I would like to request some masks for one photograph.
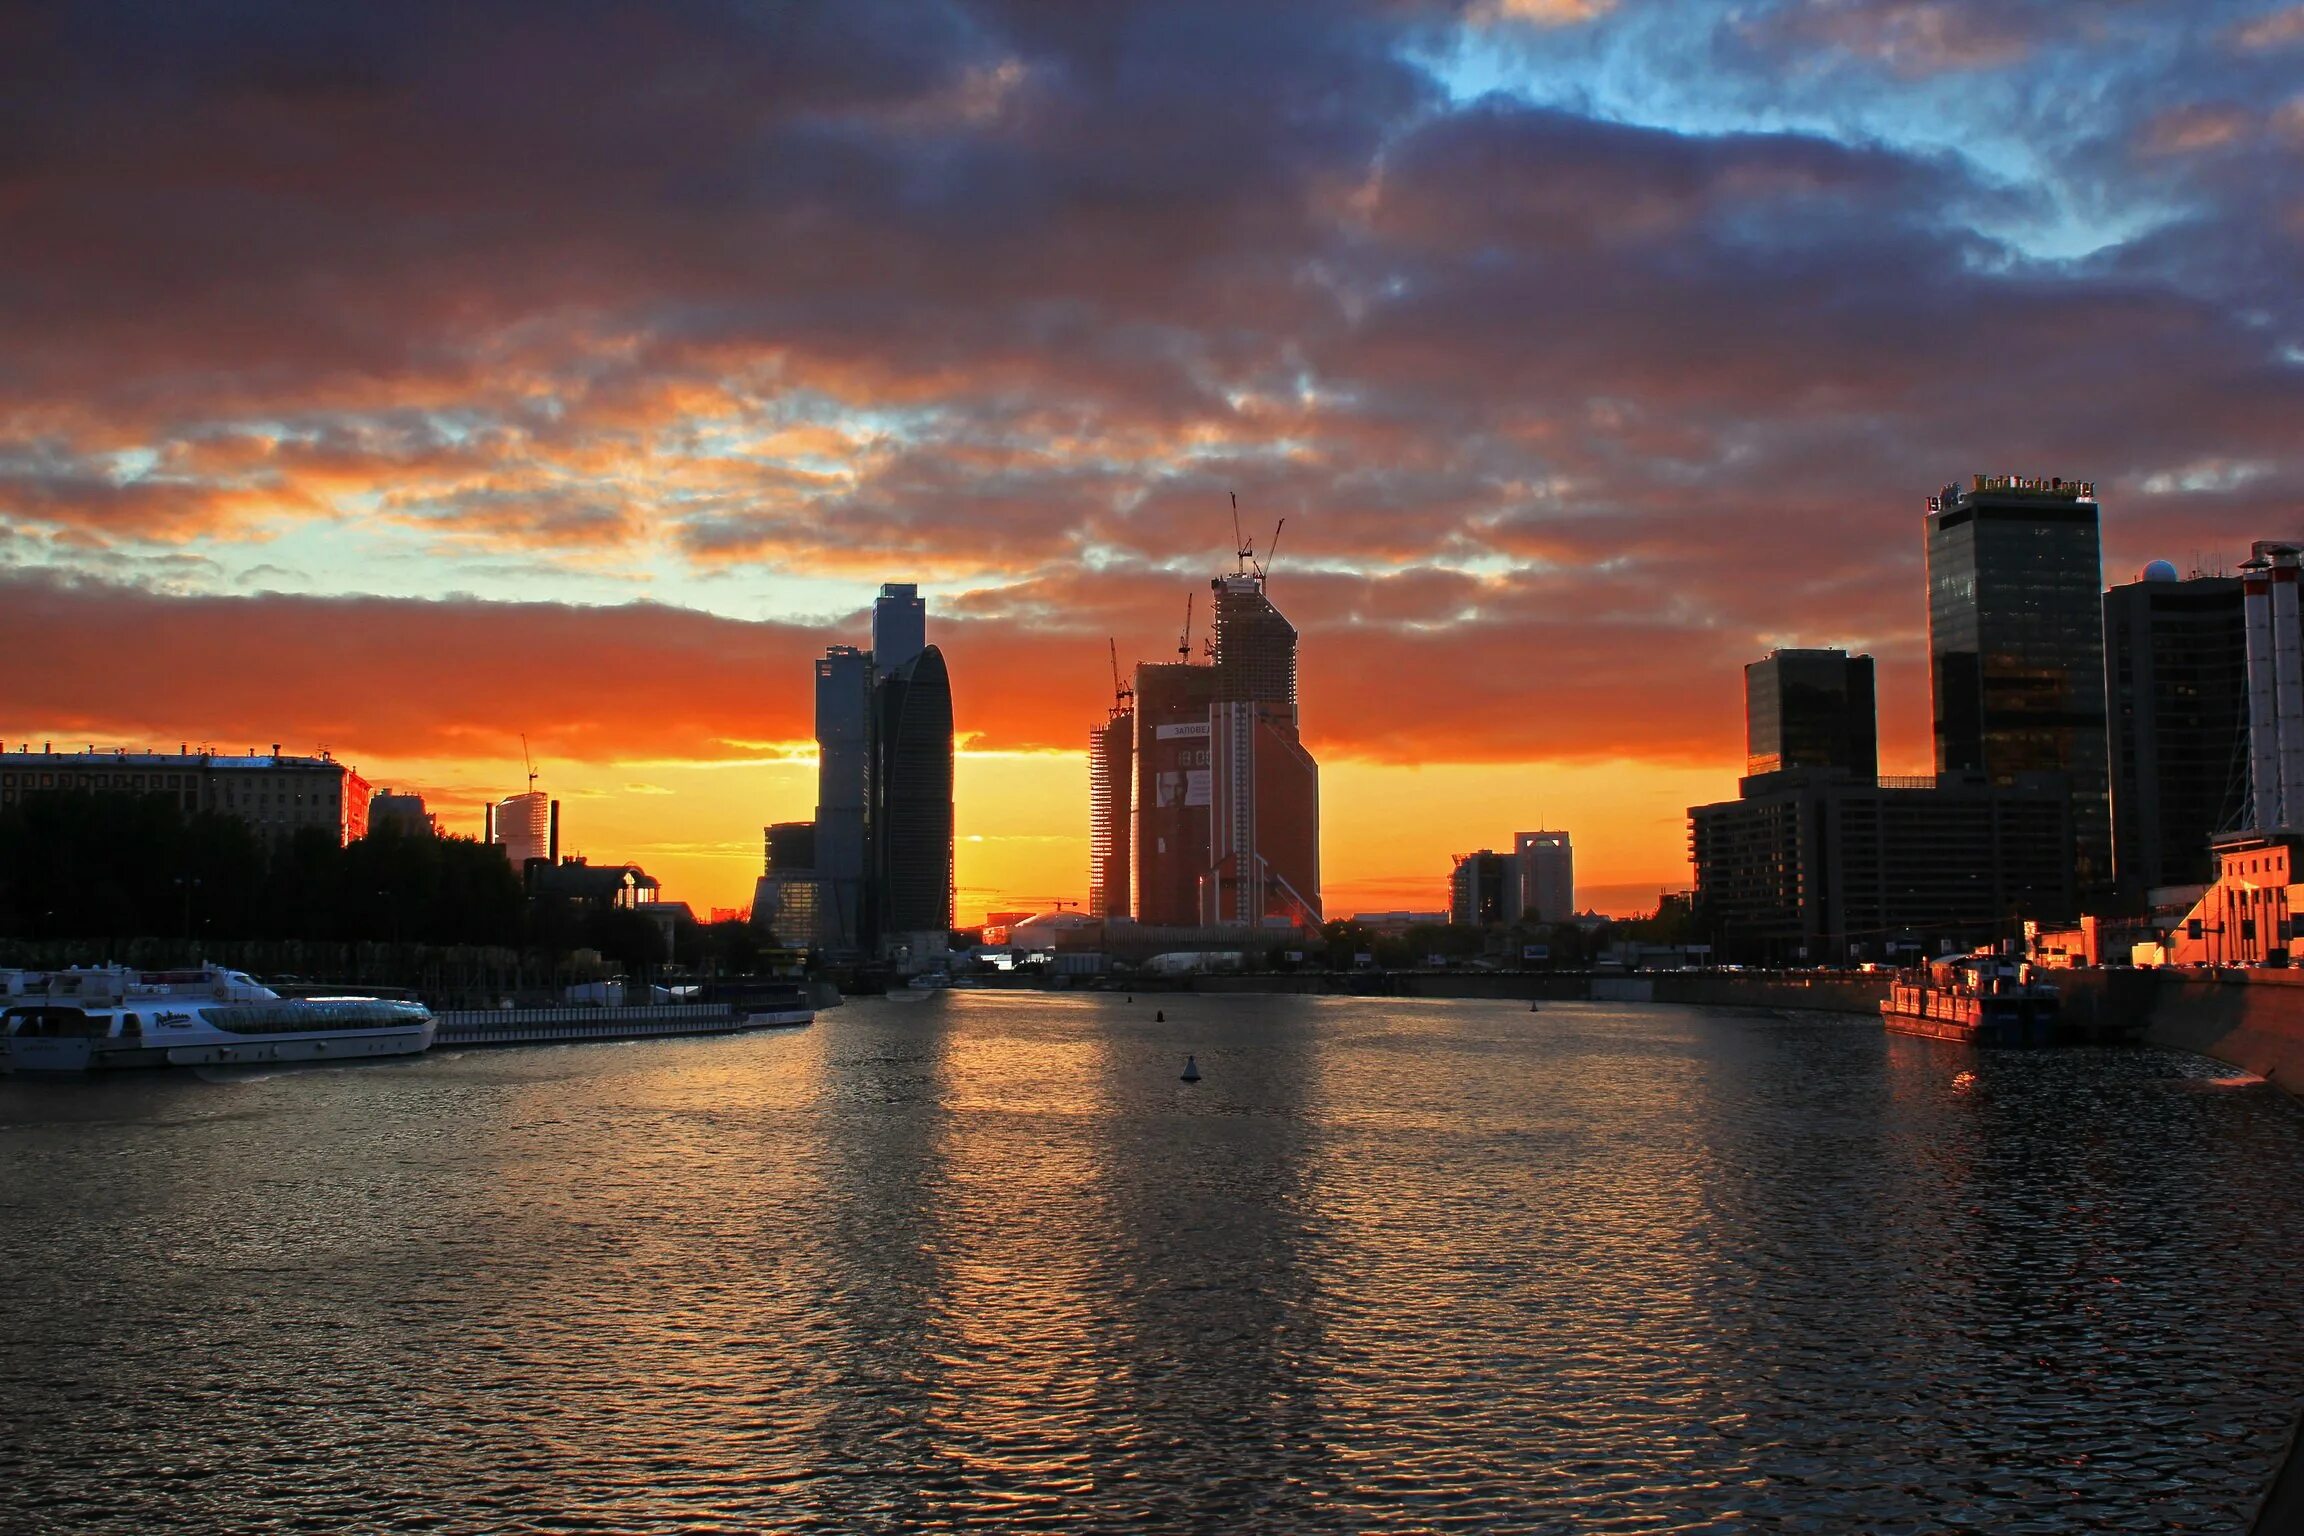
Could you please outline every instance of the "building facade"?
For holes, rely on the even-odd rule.
[[[834,646],[815,662],[815,731],[819,754],[815,834],[816,875],[821,880],[827,950],[847,957],[863,953],[870,944],[870,810],[872,797],[874,660],[871,654],[851,646]]]
[[[1873,658],[1835,649],[1781,649],[1745,668],[1748,776],[1804,769],[1836,769],[1864,781],[1878,777],[1877,722]]]
[[[1450,904],[1447,920],[1451,925],[1483,927],[1507,923],[1517,882],[1517,863],[1515,856],[1485,849],[1456,857],[1450,877]]]
[[[816,867],[816,825],[812,822],[786,822],[764,827],[764,872],[756,883],[753,904],[753,925],[765,932],[773,943],[793,950],[818,950],[828,949],[837,935],[828,928],[824,888]]]
[[[1513,856],[1516,866],[1517,891],[1510,920],[1541,926],[1569,922],[1575,914],[1572,840],[1566,831],[1539,831],[1516,834]]]
[[[503,848],[508,861],[516,873],[524,871],[530,859],[557,862],[553,821],[553,802],[545,792],[530,791],[501,800],[493,808],[491,841]]]
[[[1136,862],[1132,907],[1137,922],[1184,927],[1198,921],[1200,876],[1209,866],[1210,764],[1209,709],[1216,695],[1213,667],[1180,663],[1140,664],[1135,674]]]
[[[1135,714],[1132,703],[1114,708],[1106,722],[1091,731],[1089,749],[1090,813],[1090,883],[1088,911],[1099,919],[1132,917],[1131,887],[1134,811]]]
[[[877,680],[886,680],[919,655],[927,646],[925,600],[919,596],[916,583],[890,583],[882,585],[872,613],[872,654]]]
[[[940,650],[932,644],[892,671],[878,689],[875,704],[877,731],[873,818],[877,931],[884,936],[934,934],[941,950],[954,920],[954,714],[949,678]]]
[[[2241,579],[2200,575],[2184,581],[2166,561],[2156,561],[2133,583],[2112,587],[2103,596],[2108,734],[2115,877],[2123,891],[2139,897],[2156,888],[2207,884],[2217,877],[2211,839],[2240,827],[2248,807],[2248,660]]]
[[[354,771],[326,754],[310,757],[281,754],[276,745],[270,754],[107,752],[0,752],[0,809],[14,806],[37,794],[57,792],[122,793],[167,796],[186,814],[217,813],[240,820],[265,838],[283,838],[305,830],[325,832],[341,845],[367,834],[371,786]]]
[[[2058,921],[2076,914],[2078,897],[2070,853],[2071,794],[2062,775],[2021,776],[2003,785],[1978,774],[1946,775],[1932,781],[1859,781],[1833,770],[1811,769],[1746,778],[1739,799],[1690,809],[1696,904],[1722,959],[1744,963],[1811,964],[1890,960],[1915,948],[1932,955],[1942,946],[2021,937],[2023,919]]]
[[[1320,926],[1319,766],[1300,740],[1297,701],[1297,631],[1268,598],[1261,569],[1245,568],[1212,582],[1214,633],[1208,663],[1139,664],[1134,678],[1132,853],[1135,867],[1125,909],[1108,897],[1109,916],[1130,915],[1140,923],[1171,927]],[[1102,755],[1116,764],[1121,745],[1115,737]],[[1114,784],[1109,803],[1125,799]]]
[[[1976,476],[1968,487],[1950,486],[1929,501],[1926,536],[1936,760],[1939,775],[1981,774],[2000,786],[2041,774],[2063,774],[2068,784],[2078,885],[2083,897],[2109,890],[2112,874],[2098,503],[2088,482]]]

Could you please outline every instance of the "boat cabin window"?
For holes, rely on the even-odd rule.
[[[80,1009],[48,1006],[10,1008],[0,1015],[0,1033],[19,1036],[44,1037],[100,1037],[107,1033],[107,1022],[100,1018],[92,1019]]]

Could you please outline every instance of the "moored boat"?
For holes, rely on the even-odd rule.
[[[431,1013],[420,1003],[361,997],[283,998],[245,973],[211,965],[182,970],[148,972],[120,966],[1,973],[0,1069],[20,1073],[72,1073],[130,1068],[224,1066],[347,1061],[422,1053],[432,1044],[435,1026]]]
[[[1989,952],[1934,961],[1924,969],[1900,973],[1880,1006],[1883,1023],[1890,1031],[1986,1046],[2039,1046],[2053,1043],[2058,1033],[2061,1000],[2055,989],[2037,980],[2031,965]]]

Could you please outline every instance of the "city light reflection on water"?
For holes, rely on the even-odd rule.
[[[2241,1530],[2282,1446],[2304,1369],[2304,1115],[2273,1091],[2191,1058],[2142,1051],[1980,1056],[1854,1020],[1573,1005],[1165,996],[1167,1019],[1109,997],[961,995],[841,1008],[794,1034],[493,1053],[226,1080],[1,1086],[0,1529],[1021,1530]]]

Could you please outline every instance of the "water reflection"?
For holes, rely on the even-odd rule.
[[[287,1523],[367,1529],[1119,1530],[2238,1529],[2282,1442],[2304,1356],[2304,1115],[2269,1089],[2157,1052],[1982,1056],[1853,1021],[1628,1008],[1274,998],[1164,999],[1169,1020],[1111,998],[955,996],[841,1009],[801,1034],[457,1056],[344,1072],[0,1090],[0,1529],[36,1531],[234,1531]],[[1176,1082],[1189,1050],[1206,1080]]]

